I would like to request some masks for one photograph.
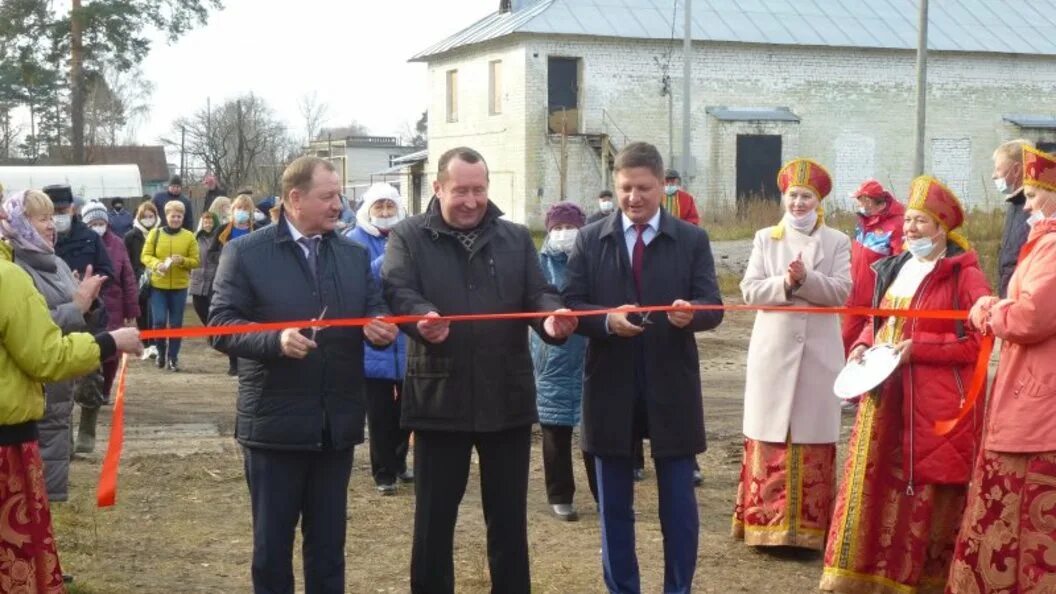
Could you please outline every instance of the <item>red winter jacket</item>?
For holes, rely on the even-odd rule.
[[[887,208],[879,214],[867,217],[860,215],[855,239],[852,243],[851,264],[852,290],[846,303],[847,307],[867,307],[872,303],[875,275],[872,269],[873,264],[886,257],[901,254],[903,246],[903,221],[905,210],[903,205],[891,196]],[[843,329],[842,333],[845,349],[848,353],[868,321],[866,316],[845,316],[843,320]]]
[[[967,484],[980,439],[982,426],[982,407],[977,407],[946,436],[937,436],[934,432],[934,422],[956,417],[965,399],[980,349],[981,336],[963,322],[945,320],[911,319],[906,322],[907,338],[912,340],[909,362],[897,370],[882,387],[881,399],[891,390],[891,381],[901,381],[903,400],[903,431],[902,444],[903,466],[909,486],[924,484]],[[977,255],[950,244],[947,254],[921,284],[911,306],[915,310],[968,310],[980,297],[992,294],[987,280],[980,268]],[[912,256],[908,252],[882,260],[874,266],[877,280],[873,300],[874,307],[878,306],[903,265]],[[886,318],[874,318],[854,343],[871,346],[875,335]]]

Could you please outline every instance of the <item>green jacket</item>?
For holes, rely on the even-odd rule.
[[[75,333],[63,336],[61,331],[53,322],[44,299],[36,290],[29,276],[20,268],[9,261],[9,255],[4,248],[0,248],[0,425],[15,425],[42,418],[45,404],[42,384],[59,381],[83,375],[97,368],[100,363],[100,347],[91,335],[86,333]]]

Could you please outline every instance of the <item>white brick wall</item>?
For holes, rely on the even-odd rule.
[[[799,155],[813,157],[828,167],[835,177],[834,201],[846,205],[846,195],[866,177],[876,177],[904,200],[911,179],[913,160],[915,58],[913,52],[708,43],[695,45],[693,76],[692,144],[697,176],[685,179],[703,209],[733,203],[736,187],[736,134],[783,134],[783,161]],[[670,154],[667,123],[667,98],[660,95],[660,73],[653,58],[666,56],[668,43],[644,41],[564,37],[560,38],[511,38],[464,50],[429,65],[432,88],[430,107],[430,173],[440,152],[458,144],[468,144],[483,151],[493,171],[492,196],[513,219],[538,227],[546,206],[557,199],[559,146],[547,135],[547,56],[582,57],[581,130],[610,133],[619,144],[624,138],[654,142],[665,156]],[[1051,113],[1056,77],[1056,60],[1047,57],[933,53],[930,58],[926,170],[952,184],[969,204],[999,204],[989,179],[991,151],[1003,140],[1023,136],[1037,140],[1056,140],[1056,133],[1016,129],[1002,120],[1003,113]],[[598,158],[588,146],[570,142],[568,196],[593,208],[593,197],[606,183]],[[704,112],[707,106],[790,107],[802,123],[721,122]],[[487,63],[502,58],[505,66],[506,103],[503,116],[487,116]],[[460,123],[444,122],[445,72],[452,67],[460,68]],[[681,49],[672,55],[676,148],[681,147]]]

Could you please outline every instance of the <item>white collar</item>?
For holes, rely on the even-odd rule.
[[[658,232],[661,209],[658,208],[657,211],[647,224],[653,231]],[[625,213],[621,212],[621,218],[623,229],[625,233],[635,225],[627,216]]]
[[[285,221],[290,232],[291,236],[294,241],[299,243],[301,238],[306,237],[303,233],[301,233],[291,221],[287,218]],[[322,234],[318,234],[310,237],[310,239],[320,238]]]

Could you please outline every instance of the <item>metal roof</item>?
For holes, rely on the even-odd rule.
[[[918,0],[693,0],[693,40],[768,44],[895,49],[916,49]],[[421,51],[410,60],[419,61],[459,48],[518,33],[545,35],[574,35],[659,40],[682,38],[684,0],[528,0],[526,7],[507,13],[493,13],[467,28]],[[940,51],[1056,55],[1056,13],[1051,0],[935,0],[929,6],[929,49]]]
[[[793,113],[789,107],[764,108],[738,107],[715,106],[717,107],[706,107],[706,112],[721,121],[773,121],[800,122],[800,118]]]
[[[1032,129],[1056,129],[1056,116],[1050,115],[1033,115],[1011,114],[1002,116],[1004,120],[1013,124],[1021,128]]]

